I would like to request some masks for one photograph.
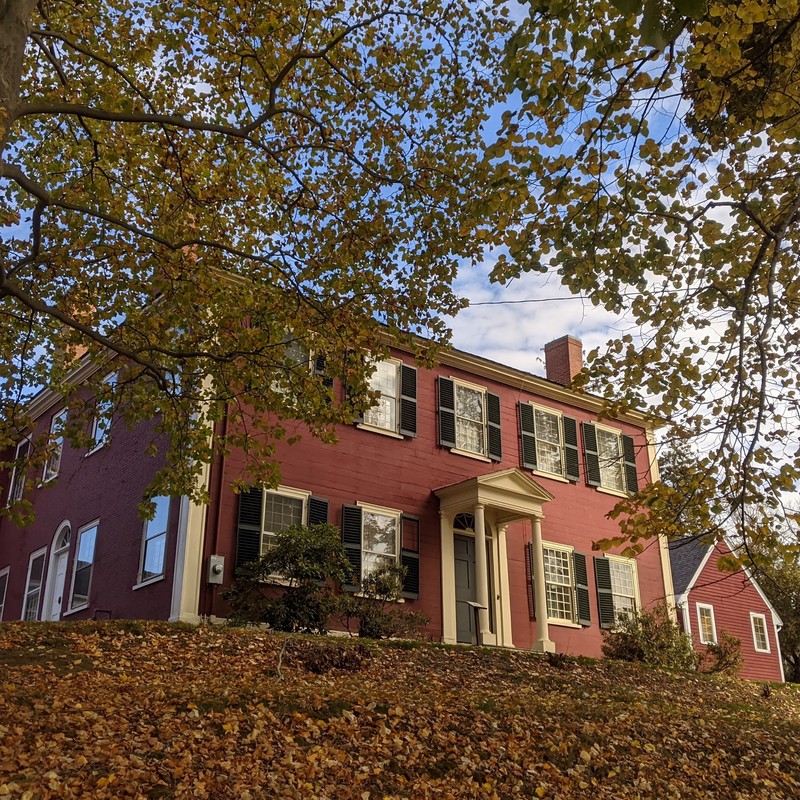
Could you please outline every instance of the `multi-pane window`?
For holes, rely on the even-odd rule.
[[[758,652],[770,653],[770,648],[765,615],[757,613],[751,612],[750,616],[755,650]]]
[[[32,554],[30,558],[23,607],[22,620],[31,621],[38,619],[46,556],[46,548]]]
[[[628,559],[609,559],[609,564],[611,584],[615,621],[618,622],[634,614],[637,608],[637,584],[635,562]]]
[[[75,559],[72,592],[70,603],[70,609],[76,609],[88,604],[90,587],[93,568],[95,547],[98,528],[98,524],[94,523],[79,531],[78,535]]]
[[[549,619],[574,622],[575,614],[572,566],[572,550],[544,546],[543,552],[547,606],[547,615]]]
[[[15,465],[13,469],[9,486],[8,505],[18,501],[23,497],[25,484],[25,473],[30,447],[30,439],[23,439],[17,446],[15,456]]]
[[[63,448],[63,431],[67,416],[67,410],[64,409],[52,417],[50,428],[50,440],[49,442],[50,452],[44,468],[43,481],[46,482],[55,478],[59,473]]]
[[[274,546],[275,535],[294,526],[304,525],[306,504],[309,493],[280,489],[267,491],[265,495],[263,524],[262,528],[261,551],[262,555]]]
[[[462,450],[482,455],[486,454],[485,395],[485,391],[458,383],[455,383],[456,447]]]
[[[371,390],[380,392],[380,397],[375,406],[367,410],[364,414],[363,422],[374,427],[389,431],[398,431],[398,410],[400,394],[399,367],[399,362],[388,360],[377,362],[374,373],[370,376],[369,386]]]
[[[113,408],[113,390],[116,383],[116,373],[111,373],[105,377],[96,402],[92,428],[92,442],[91,449],[95,450],[104,446],[108,440],[112,420]]]
[[[366,577],[384,566],[398,563],[398,557],[400,518],[399,512],[365,506],[362,510],[362,528],[361,551],[362,577]]]
[[[535,408],[534,413],[536,437],[536,464],[538,470],[558,475],[564,475],[564,467],[560,415]]]
[[[698,625],[701,644],[716,644],[717,639],[716,635],[714,615],[714,611],[712,606],[698,603],[697,605]]]
[[[170,498],[165,496],[154,497],[155,512],[153,518],[145,523],[142,550],[140,576],[140,582],[144,582],[163,575],[165,568],[166,545],[169,513],[170,507]]]
[[[291,334],[287,334],[283,340],[279,357],[271,387],[273,391],[287,396],[295,375],[306,374],[310,369],[311,364],[309,348],[302,339],[296,338]]]
[[[604,488],[622,492],[626,491],[625,477],[621,438],[618,433],[598,427],[596,428],[600,473],[600,485]]]
[[[0,621],[2,621],[3,617],[5,599],[8,581],[10,567],[7,567],[0,571]]]

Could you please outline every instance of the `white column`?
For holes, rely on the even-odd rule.
[[[547,607],[546,588],[541,527],[541,517],[535,516],[531,520],[533,535],[533,568],[536,622],[536,637],[532,649],[536,652],[555,652],[555,644],[549,638],[549,631],[547,619]]]
[[[509,583],[506,525],[499,525],[497,529],[497,550],[499,585],[499,617],[501,622],[498,633],[497,643],[502,646],[513,647],[513,637],[511,617],[511,599]]]
[[[489,619],[488,572],[484,507],[481,503],[474,506],[475,534],[476,601],[484,608],[479,611],[479,624],[480,632],[479,643],[486,642],[486,636],[491,634],[489,627]]]
[[[454,552],[454,544],[451,519],[444,513],[440,512],[441,579],[442,623],[442,641],[454,645],[457,641],[456,598]]]

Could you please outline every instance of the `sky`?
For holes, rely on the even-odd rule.
[[[544,344],[565,335],[571,335],[583,342],[584,354],[621,334],[628,327],[623,319],[601,308],[596,308],[586,299],[573,295],[563,286],[555,275],[527,274],[503,287],[490,284],[488,276],[494,263],[490,260],[479,267],[461,267],[454,287],[457,294],[468,299],[471,305],[451,321],[454,347],[538,375],[544,375]]]

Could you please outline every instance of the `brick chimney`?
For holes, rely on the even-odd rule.
[[[568,335],[547,343],[544,347],[547,380],[566,386],[570,385],[575,376],[579,373],[583,366],[582,347],[582,341]]]

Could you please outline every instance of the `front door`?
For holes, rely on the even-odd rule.
[[[52,585],[47,595],[50,599],[50,608],[45,610],[45,620],[55,621],[59,620],[61,616],[62,604],[69,552],[69,549],[59,551],[53,555],[51,566],[49,573],[52,581]]]
[[[476,601],[475,556],[475,540],[471,537],[454,535],[455,582],[456,586],[456,605],[457,639],[458,643],[477,643],[473,608],[467,603]]]

